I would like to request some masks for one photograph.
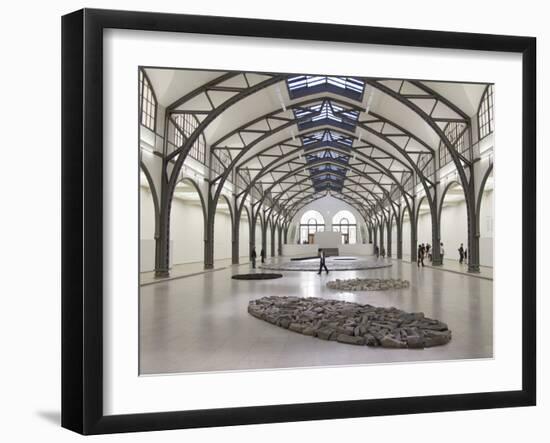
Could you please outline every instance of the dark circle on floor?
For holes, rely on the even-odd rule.
[[[237,274],[232,276],[232,279],[243,280],[260,280],[277,279],[283,277],[283,275],[282,274],[274,273],[253,273],[251,274]]]

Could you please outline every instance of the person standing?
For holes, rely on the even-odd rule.
[[[265,263],[266,254],[264,249],[262,247],[261,251],[260,256],[261,254],[261,263]]]
[[[376,244],[374,247],[374,253],[376,256],[378,260],[379,257],[379,248]]]
[[[459,249],[458,247],[459,257],[459,263],[462,264],[464,260],[464,255],[465,253],[464,248],[462,243],[461,242]]]
[[[430,253],[430,248],[431,248],[430,244],[426,244],[426,254],[430,262],[431,260],[432,262],[432,257]]]
[[[319,253],[320,261],[320,265],[318,275],[321,275],[323,269],[323,267],[328,275],[329,271],[326,265],[326,261],[325,263],[326,258],[325,251],[322,249],[320,249]]]
[[[440,251],[441,263],[443,266],[443,261],[445,252],[443,243],[441,241],[440,246]]]
[[[424,245],[422,244],[418,246],[418,252],[417,263],[417,267],[420,267],[421,264],[423,268],[424,266],[424,251],[425,253]]]
[[[466,247],[464,250],[464,259],[466,262],[466,264],[468,260],[467,253],[468,255],[467,249]]]
[[[385,258],[385,249],[382,245],[381,252],[380,254],[383,259]]]
[[[254,246],[251,253],[251,257],[252,267],[254,270],[256,267],[256,260],[257,256],[255,247]]]

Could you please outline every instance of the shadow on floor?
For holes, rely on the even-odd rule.
[[[50,410],[52,411],[36,411],[36,415],[46,421],[57,426],[60,426],[61,422],[61,415],[60,411],[56,411]]]

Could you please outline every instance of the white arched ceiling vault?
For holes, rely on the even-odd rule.
[[[426,115],[433,119],[441,129],[450,121],[464,121],[475,116],[486,84],[364,78],[364,90],[360,96],[353,97],[318,89],[298,97],[291,97],[286,81],[289,75],[252,73],[145,68],[159,104],[169,112],[193,113],[200,122],[209,121],[201,130],[210,151],[235,173],[245,175],[262,191],[271,193],[268,201],[288,210],[288,217],[319,195],[335,195],[358,208],[364,217],[373,212],[390,215],[393,208],[390,202],[401,203],[404,195],[410,198],[415,184],[414,174],[424,176],[420,169],[428,162],[434,162],[441,143],[441,133],[427,122]],[[335,119],[320,118],[328,105],[340,121],[353,120],[353,125],[338,124]],[[324,131],[329,134],[330,142],[324,137],[306,147],[306,140]],[[219,171],[211,176],[218,183],[228,180],[237,181],[228,173],[223,176]],[[221,112],[216,112],[229,103],[233,103]],[[426,175],[427,184],[431,183],[432,177]],[[320,117],[314,125],[312,117]]]

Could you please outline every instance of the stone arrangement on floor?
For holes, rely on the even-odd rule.
[[[327,288],[332,289],[348,291],[376,291],[394,289],[400,289],[407,288],[411,285],[408,280],[395,279],[389,278],[390,279],[367,278],[355,278],[351,279],[337,279],[326,283]]]
[[[374,346],[390,348],[422,348],[447,344],[451,339],[451,332],[446,324],[438,320],[425,317],[423,312],[409,313],[393,307],[386,308],[337,300],[333,300],[313,297],[305,298],[290,296],[269,296],[250,301],[248,305],[248,312],[255,317],[280,327],[306,335],[347,344]]]

